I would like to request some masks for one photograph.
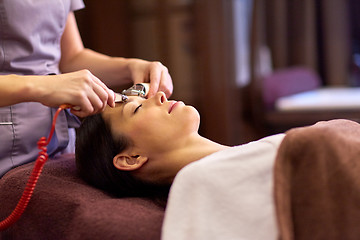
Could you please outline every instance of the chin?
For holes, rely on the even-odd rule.
[[[189,123],[193,126],[191,127],[194,131],[198,131],[200,123],[200,115],[196,108],[195,108],[191,106],[189,106],[188,123]]]

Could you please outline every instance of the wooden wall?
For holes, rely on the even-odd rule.
[[[76,13],[79,27],[85,46],[104,53],[115,56],[134,57],[150,60],[158,60],[168,67],[174,82],[174,92],[171,98],[181,100],[188,104],[195,106],[199,110],[201,117],[200,134],[220,143],[233,145],[245,142],[240,116],[240,110],[241,106],[239,92],[234,83],[234,68],[233,57],[231,1],[225,0],[110,0],[104,1],[92,0],[85,0],[86,8]]]

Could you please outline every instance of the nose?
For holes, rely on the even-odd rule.
[[[162,105],[165,102],[167,102],[167,99],[165,93],[161,91],[157,92],[153,97],[153,100],[154,98],[156,104],[158,105]]]

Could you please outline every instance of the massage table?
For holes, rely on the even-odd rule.
[[[278,235],[280,240],[324,239],[328,240],[337,239],[360,239],[360,124],[347,120],[333,120],[325,122],[320,122],[312,126],[293,129],[287,132],[280,146],[275,160],[274,173],[274,187],[273,196]],[[104,192],[88,185],[77,176],[75,167],[74,154],[60,156],[47,162],[40,178],[28,207],[18,222],[0,234],[0,239],[22,239],[121,239],[144,240],[161,239],[161,234],[165,208],[153,200],[142,198],[115,198]],[[33,165],[31,163],[12,170],[0,179],[0,219],[7,217],[14,208],[21,195]],[[222,239],[221,233],[212,238]],[[215,198],[217,194],[212,194],[210,198]],[[214,212],[220,208],[213,208]]]
[[[0,240],[10,239],[14,240],[47,239],[51,240],[62,239],[66,240],[79,239],[112,239],[151,240],[160,239],[160,235],[164,212],[164,206],[155,201],[144,198],[115,198],[104,192],[90,186],[76,175],[75,158],[73,154],[60,155],[55,159],[49,159],[44,168],[29,204],[21,218],[11,227],[0,233]],[[33,169],[33,162],[16,168],[4,175],[0,180],[0,220],[5,219],[15,207],[25,187],[28,177]]]

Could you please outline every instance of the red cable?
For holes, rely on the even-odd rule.
[[[41,150],[37,159],[34,166],[32,173],[29,178],[27,184],[21,197],[17,205],[11,214],[4,220],[0,222],[0,232],[6,229],[15,223],[21,216],[25,210],[32,196],[33,192],[38,180],[41,173],[44,165],[48,159],[47,149],[46,147],[49,143],[53,135],[55,128],[56,120],[61,110],[69,107],[69,105],[61,105],[57,110],[54,116],[51,129],[47,141],[45,137],[41,137],[38,142],[38,148]]]

